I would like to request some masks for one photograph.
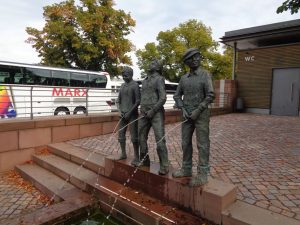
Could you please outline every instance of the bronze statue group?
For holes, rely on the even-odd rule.
[[[166,101],[165,81],[162,75],[162,64],[157,60],[153,60],[148,67],[147,76],[142,82],[141,92],[138,85],[133,79],[133,69],[125,66],[121,74],[125,82],[120,89],[118,98],[119,110],[121,118],[119,127],[120,129],[118,138],[121,149],[121,154],[119,160],[127,158],[126,151],[126,127],[130,123],[130,132],[134,150],[134,157],[131,163],[134,166],[143,166],[150,167],[150,162],[147,141],[150,129],[152,126],[156,142],[160,166],[158,173],[165,176],[169,171],[169,166],[168,153],[166,145],[164,122],[165,117],[164,112],[164,105]],[[190,71],[181,77],[178,87],[173,97],[175,101],[176,107],[182,110],[183,121],[182,126],[182,149],[183,153],[182,162],[182,168],[172,173],[173,178],[187,177],[193,177],[190,181],[190,186],[197,186],[207,183],[209,168],[209,151],[210,147],[209,130],[210,113],[208,106],[214,99],[214,91],[210,74],[205,70],[200,67],[202,56],[199,50],[195,48],[191,48],[186,51],[182,58],[183,62],[189,67]],[[192,144],[192,135],[196,129],[196,135],[198,154],[198,162],[196,175],[192,176],[192,155],[193,151]],[[138,106],[140,105],[141,118],[138,120]]]

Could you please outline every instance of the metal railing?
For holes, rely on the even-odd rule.
[[[118,95],[118,91],[115,89],[104,89],[88,87],[76,87],[48,86],[24,85],[12,85],[7,84],[3,85],[0,85],[0,117],[3,118],[26,117],[31,119],[42,116],[65,115],[83,114],[87,115],[91,114],[109,112],[117,112],[118,110],[116,102]],[[226,93],[216,94],[216,98],[214,102],[211,106],[215,108],[229,107],[231,103],[230,94]],[[167,91],[167,100],[164,106],[167,109],[173,109],[175,104],[173,97],[174,91]]]

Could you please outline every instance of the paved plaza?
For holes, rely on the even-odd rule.
[[[211,176],[237,185],[238,189],[237,198],[243,201],[257,206],[295,219],[300,220],[300,121],[299,117],[282,117],[265,115],[249,114],[230,114],[212,117],[210,126],[211,132],[211,155],[210,159],[211,169]],[[98,151],[107,154],[117,154],[120,150],[116,135],[109,134],[101,136],[70,141],[68,143],[84,148],[90,151]],[[180,124],[166,125],[166,138],[169,155],[169,160],[174,168],[178,168],[181,164],[181,151]],[[153,133],[152,130],[148,141],[149,145],[150,159],[158,162],[158,158],[156,153]],[[130,141],[130,137],[127,136],[127,147],[129,155],[133,155],[133,151]],[[195,166],[198,157],[194,138],[194,154],[193,158]]]
[[[9,219],[15,218],[17,216],[22,215],[43,207],[46,205],[47,198],[30,184],[24,180],[17,174],[13,170],[8,172],[0,174],[0,224],[5,224],[4,220]]]
[[[211,117],[211,155],[210,160],[212,177],[237,185],[238,189],[237,198],[243,201],[274,212],[296,219],[300,221],[300,121],[299,117],[282,117],[265,115],[249,114],[228,114],[226,115]],[[0,174],[0,221],[9,218],[43,207],[46,203],[41,200],[41,193],[36,190],[32,187],[28,188],[20,187],[20,183],[14,181],[16,179],[7,179],[11,176],[11,172],[6,174]],[[69,141],[70,144],[81,147],[90,151],[108,154],[118,154],[120,150],[117,138],[117,134],[110,134],[99,136]],[[174,168],[180,167],[182,154],[181,149],[181,136],[180,123],[172,124],[166,126],[166,138],[169,155],[169,160]],[[151,130],[148,142],[151,161],[158,161],[153,133]],[[129,155],[133,155],[133,149],[128,135],[127,137],[127,147]],[[194,138],[193,142],[194,146],[194,169],[196,169],[197,152]]]

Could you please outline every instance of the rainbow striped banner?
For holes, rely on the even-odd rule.
[[[16,117],[17,115],[8,92],[6,88],[6,86],[0,86],[0,118],[5,118],[5,117],[9,118]]]

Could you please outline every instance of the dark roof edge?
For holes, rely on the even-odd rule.
[[[290,28],[300,26],[300,19],[296,19],[296,20],[287,21],[270,24],[259,26],[247,28],[231,31],[225,32],[225,36],[224,36],[220,39],[225,39],[237,36],[241,36],[246,35],[258,33],[270,31]]]
[[[245,39],[261,37],[269,35],[271,35],[283,33],[289,32],[298,31],[300,30],[300,25],[299,28],[294,28],[296,27],[285,29],[284,31],[283,29],[268,31],[255,33],[251,33],[242,35],[238,35],[234,36],[226,37],[225,36],[220,38],[222,43],[233,41],[237,41]]]

